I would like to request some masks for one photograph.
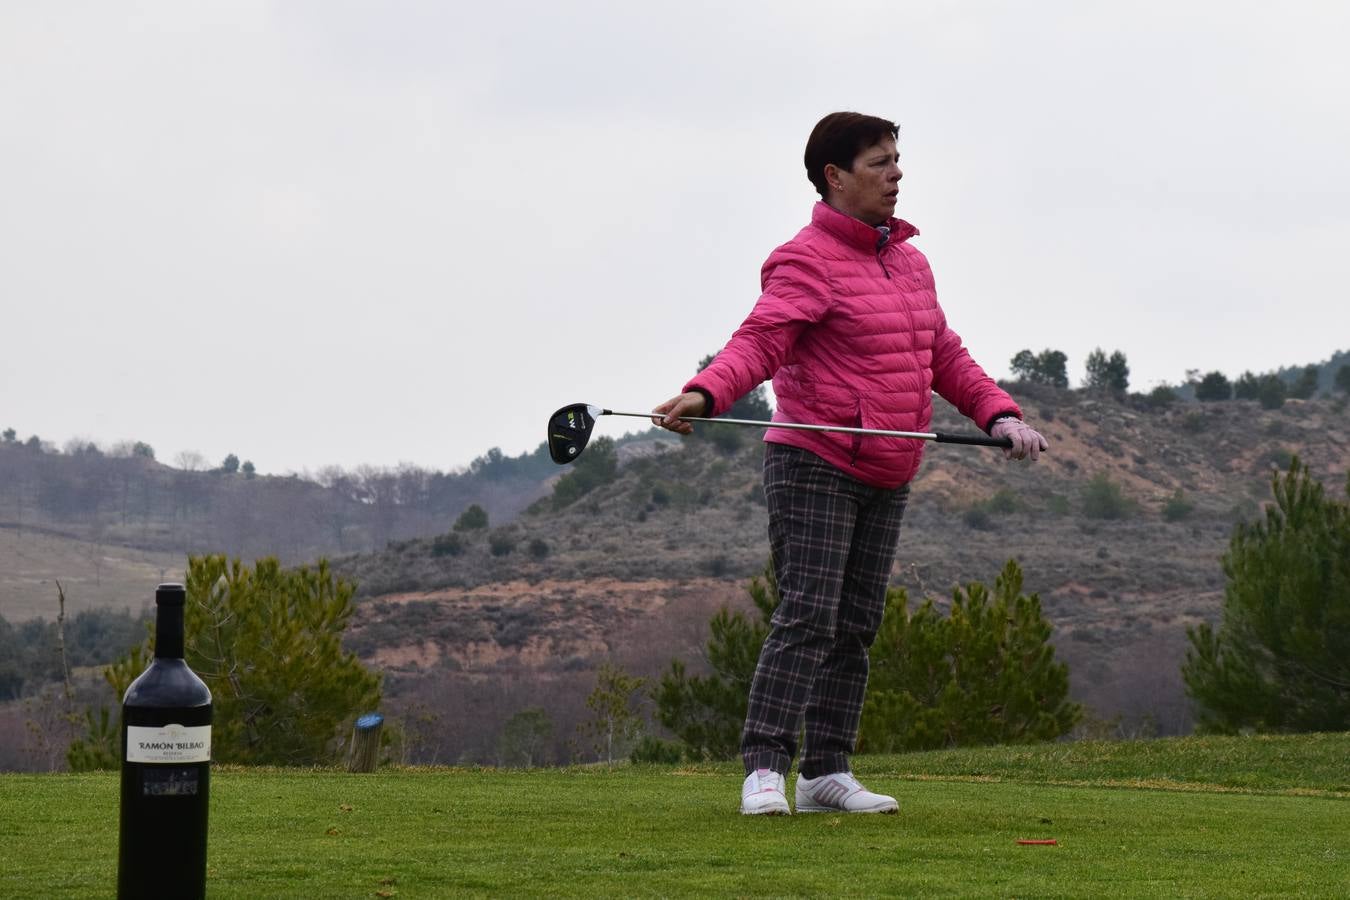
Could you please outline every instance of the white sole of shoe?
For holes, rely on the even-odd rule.
[[[898,803],[894,804],[882,804],[875,807],[863,809],[846,810],[835,807],[829,807],[797,804],[796,809],[797,814],[810,813],[837,813],[860,814],[898,814]]]
[[[788,816],[792,813],[788,807],[785,806],[781,807],[772,807],[756,810],[748,810],[742,807],[741,812],[742,815]]]

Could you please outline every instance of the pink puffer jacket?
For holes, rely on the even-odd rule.
[[[890,219],[888,240],[877,230],[818,201],[810,224],[769,256],[762,269],[762,297],[714,361],[683,388],[705,390],[714,400],[712,415],[722,415],[744,394],[771,376],[777,403],[774,420],[908,431],[926,431],[931,421],[933,389],[985,430],[999,414],[1022,415],[1016,403],[976,364],[947,323],[936,297],[933,276],[925,256],[907,241],[919,231],[906,221]],[[891,489],[912,480],[920,463],[925,442],[917,440],[769,429],[764,440],[804,448],[867,484]]]

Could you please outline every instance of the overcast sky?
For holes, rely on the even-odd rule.
[[[231,451],[272,473],[364,464],[459,468],[494,445],[513,456],[540,443],[548,413],[569,401],[647,409],[675,394],[700,357],[719,349],[756,299],[762,259],[806,223],[814,197],[800,160],[807,132],[825,112],[851,108],[900,121],[903,179],[898,215],[917,224],[950,322],[991,375],[1003,376],[1018,349],[1063,349],[1075,384],[1093,347],[1126,353],[1135,390],[1182,379],[1186,370],[1258,371],[1322,360],[1350,344],[1345,264],[1350,235],[1350,4],[1338,2],[762,2],[245,2],[52,2],[0,4],[0,426],[52,442],[146,440],[165,463],[194,450],[214,464]],[[606,419],[599,427],[616,435],[634,424]]]

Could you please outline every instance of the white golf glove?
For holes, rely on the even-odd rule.
[[[1019,419],[1009,416],[996,420],[990,432],[991,436],[997,438],[1010,438],[1013,446],[1004,449],[1005,457],[1019,460],[1029,456],[1033,462],[1037,459],[1040,452],[1048,450],[1048,444],[1043,436]]]

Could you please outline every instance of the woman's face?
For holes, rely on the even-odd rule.
[[[898,184],[903,174],[898,165],[898,155],[895,141],[886,137],[879,143],[860,152],[854,160],[851,171],[828,165],[825,172],[830,189],[830,204],[841,211],[871,225],[883,224],[894,215],[898,194]]]

